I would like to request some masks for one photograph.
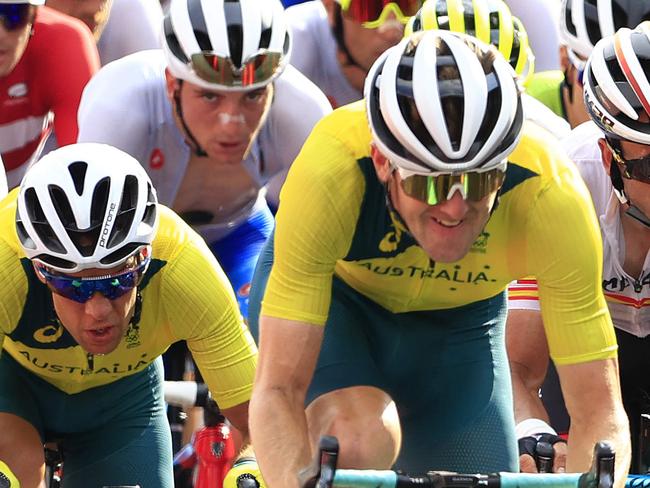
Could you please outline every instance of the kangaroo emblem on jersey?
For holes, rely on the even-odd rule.
[[[32,337],[38,342],[44,344],[48,344],[56,342],[62,335],[64,330],[62,325],[59,323],[57,324],[50,324],[35,331]]]
[[[474,252],[485,253],[488,244],[488,240],[490,235],[488,232],[483,231],[478,237],[472,246],[471,251]]]
[[[394,216],[393,212],[389,211],[390,216],[392,224],[394,230],[387,233],[381,241],[379,245],[379,250],[385,253],[393,252],[397,250],[402,238],[403,233],[407,232],[407,230],[400,220]]]

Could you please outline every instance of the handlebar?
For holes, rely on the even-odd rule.
[[[497,473],[491,474],[463,474],[431,471],[422,476],[411,476],[390,470],[357,470],[337,469],[339,446],[336,437],[324,436],[320,439],[317,460],[300,474],[300,485],[304,488],[459,488],[609,488],[613,487],[615,454],[611,444],[604,442],[597,443],[594,448],[594,459],[591,469],[587,473],[559,474]]]

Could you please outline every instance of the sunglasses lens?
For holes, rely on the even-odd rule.
[[[414,15],[423,3],[419,0],[399,0],[392,2],[385,0],[351,0],[350,4],[346,12],[349,17],[356,22],[361,23],[374,23],[380,19],[385,10],[390,5],[396,7],[400,14],[399,17],[405,18]]]
[[[226,57],[222,57],[212,53],[200,53],[192,55],[191,59],[193,68],[196,74],[202,79],[210,83],[232,87],[245,87],[269,81],[279,68],[282,56],[280,53],[261,53],[254,56],[245,62],[240,70],[235,69],[230,59]]]
[[[496,169],[480,173],[474,172],[458,174],[447,174],[431,176],[421,175],[413,175],[402,179],[402,187],[405,193],[411,197],[431,205],[436,205],[447,200],[458,190],[464,198],[471,201],[479,201],[500,188],[505,178],[505,173],[499,169]]]
[[[3,26],[7,31],[11,31],[23,28],[27,25],[29,19],[30,5],[21,3],[17,4],[12,3],[6,4],[0,3],[0,20]]]
[[[138,286],[150,261],[146,260],[135,269],[112,277],[93,279],[83,279],[51,274],[43,268],[39,266],[39,271],[45,278],[48,286],[52,292],[79,303],[86,303],[95,293],[99,293],[108,299],[113,300],[122,296]]]

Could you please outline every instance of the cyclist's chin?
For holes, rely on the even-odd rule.
[[[123,336],[123,327],[111,325],[111,326],[89,328],[81,331],[76,339],[80,346],[87,352],[93,354],[107,354],[115,350],[121,341]]]

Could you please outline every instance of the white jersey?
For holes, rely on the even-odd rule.
[[[537,72],[560,69],[559,48],[560,43],[559,28],[559,21],[561,10],[559,0],[505,0],[514,15],[521,20],[528,35],[529,41],[536,57],[535,68]]]
[[[597,140],[603,137],[602,133],[593,122],[587,122],[575,128],[562,143],[570,158],[574,161],[590,192],[599,221],[603,245],[603,290],[615,326],[638,337],[644,337],[650,334],[650,253],[646,257],[642,273],[637,277],[631,277],[622,269],[625,256],[625,242],[619,209],[620,203],[614,192],[610,179],[603,166],[601,153]],[[532,294],[524,299],[509,298],[509,309],[520,309],[539,310],[539,303],[536,299],[536,283],[529,281],[520,284],[520,290],[528,289]]]
[[[144,50],[160,48],[160,33],[163,18],[162,9],[158,0],[113,0],[108,20],[105,26],[97,45],[102,65],[136,52]]]
[[[105,66],[93,77],[84,90],[78,114],[79,128],[78,142],[103,142],[117,147],[132,155],[144,166],[157,190],[159,201],[169,207],[174,203],[187,168],[191,154],[190,149],[175,121],[172,106],[167,96],[164,72],[166,65],[162,50],[150,50],[133,54]],[[225,223],[196,226],[207,242],[213,242],[226,235],[255,210],[254,202],[260,202],[266,192],[267,200],[277,203],[280,188],[290,166],[316,122],[332,109],[320,90],[290,65],[274,83],[274,97],[267,117],[247,157],[243,162],[258,190],[256,199]]]
[[[330,100],[333,106],[338,107],[361,99],[363,95],[349,83],[337,58],[337,44],[328,21],[327,12],[324,6],[320,0],[314,0],[286,8],[286,14],[292,37],[292,50],[290,62],[321,89]]]

